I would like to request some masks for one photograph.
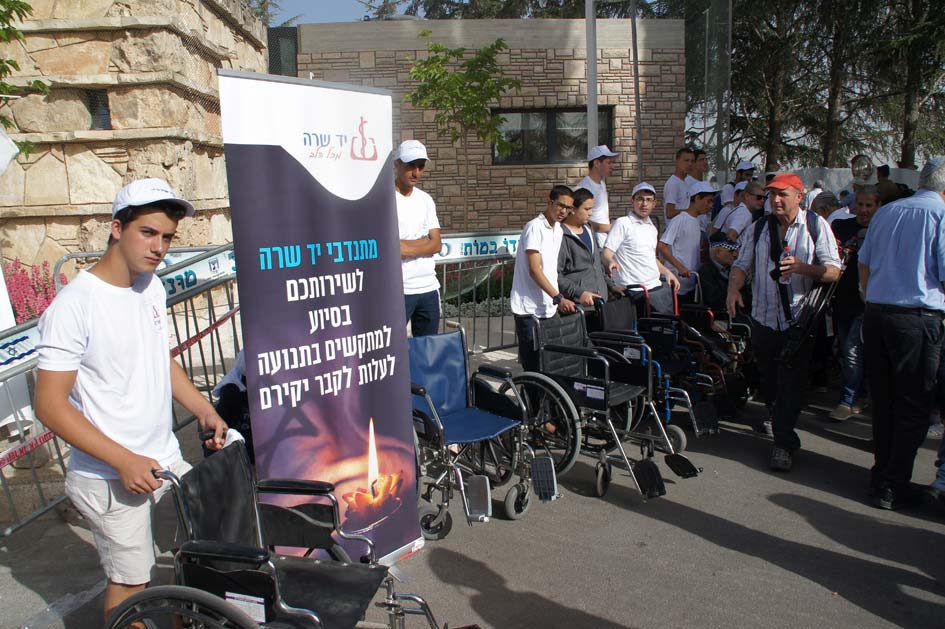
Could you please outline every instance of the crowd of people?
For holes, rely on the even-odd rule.
[[[532,328],[534,320],[569,315],[581,306],[591,307],[596,299],[619,299],[630,286],[645,289],[652,312],[673,314],[677,303],[697,303],[751,324],[751,341],[760,372],[760,397],[767,410],[767,419],[755,427],[772,439],[769,463],[772,470],[790,472],[802,445],[796,427],[809,384],[823,384],[828,365],[840,364],[840,394],[830,418],[841,423],[871,407],[875,461],[868,486],[875,506],[893,510],[920,498],[911,481],[915,457],[945,396],[939,393],[945,386],[945,367],[940,360],[945,309],[945,161],[931,159],[921,173],[918,192],[907,191],[889,180],[889,168],[880,167],[876,185],[858,177],[843,199],[818,182],[807,190],[798,174],[774,173],[759,182],[752,162],[738,162],[734,180],[719,189],[706,178],[705,152],[685,146],[676,153],[675,169],[662,188],[662,212],[657,212],[657,189],[644,181],[633,186],[628,212],[615,211],[607,196],[606,177],[613,173],[619,156],[604,145],[589,150],[587,176],[574,187],[554,185],[541,213],[524,227],[516,254],[511,299],[523,369],[535,370],[538,362]],[[945,505],[945,465],[940,465],[939,479],[928,491]]]

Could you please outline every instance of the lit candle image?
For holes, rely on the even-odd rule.
[[[343,494],[342,499],[348,504],[345,514],[344,529],[351,532],[368,530],[399,509],[401,502],[399,495],[403,485],[403,476],[401,471],[382,475],[379,468],[373,418],[369,420],[367,463],[367,488],[359,487],[354,491]]]

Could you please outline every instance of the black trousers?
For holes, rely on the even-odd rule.
[[[813,343],[809,337],[801,343],[800,347],[789,362],[782,361],[780,357],[783,348],[788,338],[788,332],[775,330],[752,319],[752,345],[759,364],[761,391],[766,405],[773,418],[774,445],[792,452],[800,448],[801,444],[795,429],[804,401],[804,395],[809,379],[809,367]]]
[[[931,311],[878,304],[867,304],[862,325],[867,375],[873,406],[873,443],[875,460],[871,480],[873,487],[887,483],[897,490],[905,489],[911,479],[915,457],[926,436],[935,393],[936,373],[938,368],[943,338],[943,314]]]

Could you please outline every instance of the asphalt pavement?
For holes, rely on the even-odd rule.
[[[838,425],[825,416],[833,402],[831,394],[813,394],[799,426],[803,447],[790,474],[774,473],[766,468],[770,440],[744,424],[724,423],[720,434],[690,439],[687,455],[704,471],[695,479],[678,479],[660,462],[668,495],[644,502],[619,472],[605,498],[593,497],[594,459],[582,455],[573,469],[559,480],[561,499],[548,504],[534,504],[522,520],[508,521],[498,517],[487,523],[466,527],[458,501],[453,501],[454,528],[446,539],[430,543],[399,566],[410,578],[398,588],[425,596],[441,624],[507,628],[708,627],[945,627],[945,510],[935,502],[895,513],[871,507],[866,491],[871,460],[868,417],[857,417]],[[88,530],[51,513],[0,542],[0,627],[100,627],[103,580]],[[937,441],[929,441],[920,450],[913,479],[922,485],[932,482]],[[172,573],[170,555],[161,557],[154,582],[168,581]],[[764,407],[751,401],[741,415],[747,421],[760,418]],[[494,512],[500,514],[506,487],[494,490]],[[408,627],[425,626],[419,619],[411,618]]]

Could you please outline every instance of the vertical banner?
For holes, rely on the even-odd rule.
[[[334,482],[344,532],[365,534],[375,542],[379,556],[389,563],[423,545],[417,515],[416,474],[399,245],[392,167],[392,102],[389,92],[280,77],[219,71],[222,123],[257,473],[260,478],[290,478]],[[278,497],[273,502],[295,505],[299,497]]]

